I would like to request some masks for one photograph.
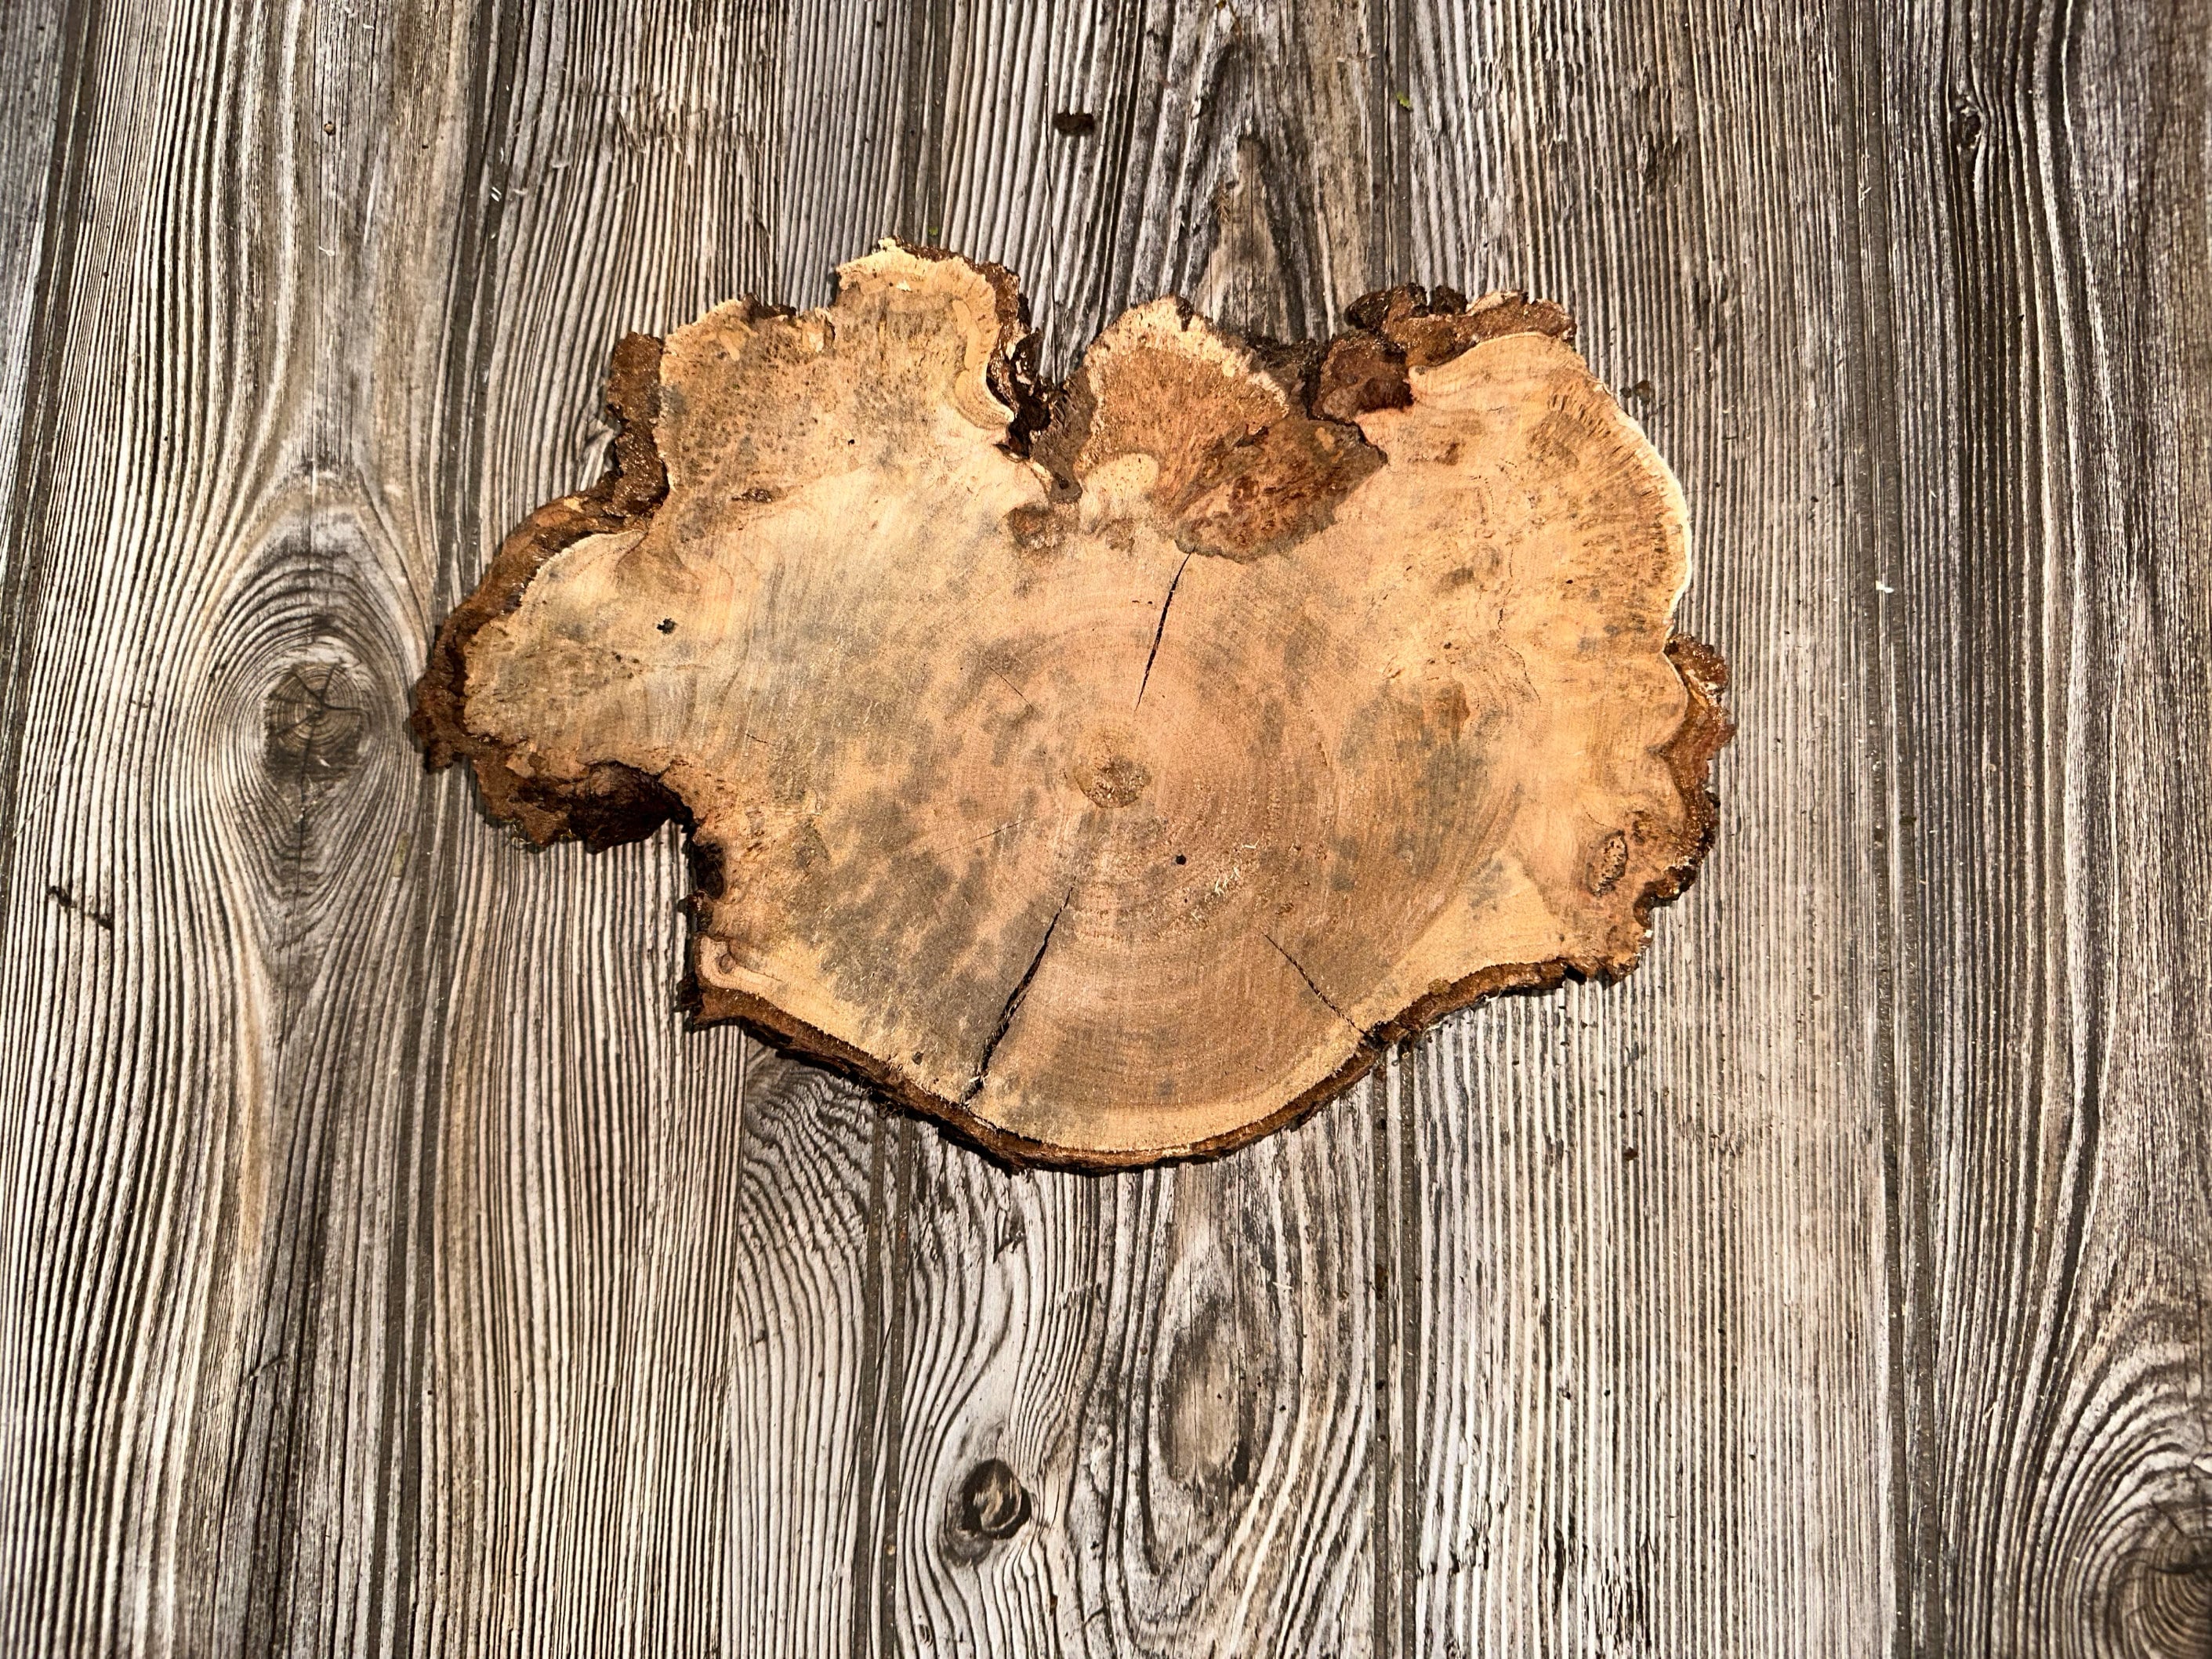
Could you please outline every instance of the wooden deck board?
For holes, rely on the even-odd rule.
[[[2212,1652],[2212,1018],[2204,1001],[2212,871],[2212,239],[2205,218],[2212,22],[2200,0],[2158,3],[1132,0],[1119,5],[404,0],[37,0],[0,14],[1,633],[0,958],[0,1649],[33,1652],[2044,1655]],[[1175,290],[1240,327],[1319,332],[1364,288],[1401,279],[1532,289],[1575,310],[1583,349],[1681,474],[1700,556],[1682,619],[1735,666],[1720,845],[1632,977],[1458,1015],[1301,1126],[1220,1162],[1103,1178],[1008,1171],[729,1030],[685,1032],[674,1010],[684,874],[673,836],[599,856],[517,848],[407,745],[402,711],[431,628],[520,513],[597,471],[606,350],[739,293],[818,303],[833,266],[887,233],[943,242],[1018,270],[1055,372],[1125,304]],[[993,1459],[1022,1486],[1027,1516],[1003,1539],[964,1525],[964,1494]]]

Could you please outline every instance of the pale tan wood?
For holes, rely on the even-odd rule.
[[[488,805],[538,840],[617,841],[680,811],[703,872],[690,961],[701,1018],[743,1018],[1013,1154],[1099,1166],[1226,1148],[1291,1116],[1364,1070],[1393,1037],[1498,989],[1625,973],[1644,944],[1651,904],[1680,890],[1711,834],[1705,770],[1726,734],[1718,659],[1670,633],[1688,567],[1686,509],[1666,466],[1566,343],[1564,313],[1503,293],[1473,305],[1407,289],[1370,297],[1327,351],[1255,348],[1165,299],[1132,310],[1094,341],[1065,393],[1033,390],[1013,277],[960,258],[890,245],[843,268],[835,304],[793,317],[736,301],[654,344],[626,342],[610,385],[623,433],[609,480],[527,520],[441,635],[416,717],[436,761],[469,757]]]

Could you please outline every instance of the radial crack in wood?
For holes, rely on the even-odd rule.
[[[691,830],[696,883],[690,983],[697,1018],[741,1019],[1013,1157],[1102,1168],[1228,1147],[1284,1122],[1346,1084],[1393,1038],[1489,993],[1626,971],[1647,938],[1651,905],[1680,891],[1713,833],[1709,763],[1728,735],[1718,657],[1671,629],[1689,565],[1685,504],[1665,464],[1572,349],[1565,312],[1509,294],[1474,302],[1403,287],[1364,299],[1326,347],[1237,339],[1167,298],[1130,311],[1097,338],[1064,391],[1040,386],[1014,279],[1002,269],[893,244],[843,268],[835,303],[804,315],[738,301],[669,337],[625,338],[609,375],[615,462],[600,484],[532,514],[442,629],[416,696],[415,726],[434,765],[470,761],[489,809],[532,838],[612,845],[677,817]]]

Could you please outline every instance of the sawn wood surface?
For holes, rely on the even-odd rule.
[[[2212,962],[2211,17],[2202,0],[1129,1],[1121,4],[537,0],[14,0],[0,29],[0,1650],[32,1655],[206,1654],[2177,1656],[2212,1652]],[[1679,620],[1735,671],[1717,846],[1631,979],[1456,1014],[1302,1126],[1218,1161],[1113,1176],[1010,1172],[727,1029],[686,1032],[672,1005],[685,880],[677,842],[530,853],[484,820],[459,774],[427,776],[403,721],[433,629],[523,513],[599,473],[608,349],[739,294],[818,305],[831,267],[893,234],[1020,271],[1053,371],[1127,304],[1173,290],[1236,329],[1324,337],[1353,295],[1407,279],[1552,297],[1685,485],[1698,566]]]

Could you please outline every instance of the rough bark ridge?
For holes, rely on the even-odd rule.
[[[535,840],[614,844],[677,817],[691,829],[697,884],[691,968],[697,1017],[742,1019],[1014,1157],[1100,1168],[1228,1147],[1282,1123],[1356,1077],[1394,1037],[1493,991],[1626,971],[1648,937],[1650,908],[1682,889],[1713,833],[1709,762],[1729,734],[1719,658],[1670,629],[1689,564],[1686,513],[1673,476],[1569,345],[1571,319],[1550,304],[1399,288],[1363,300],[1327,346],[1237,340],[1164,299],[1129,312],[1098,337],[1064,391],[1038,387],[1016,284],[1002,269],[892,244],[843,268],[835,304],[802,315],[737,301],[659,343],[634,335],[617,349],[608,398],[621,430],[607,478],[530,515],[441,630],[416,699],[415,726],[434,766],[468,759],[489,809]]]

